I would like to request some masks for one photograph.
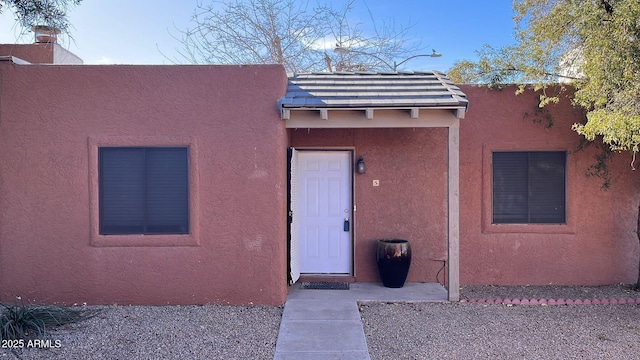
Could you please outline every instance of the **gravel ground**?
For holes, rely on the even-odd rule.
[[[555,306],[533,305],[494,305],[475,303],[362,303],[360,309],[371,359],[540,359],[640,359],[640,308],[636,305],[571,305]],[[482,286],[462,287],[461,298],[491,299],[500,298],[552,298],[579,299],[636,297],[640,295],[625,285],[599,287],[486,287]]]
[[[474,303],[360,303],[361,314],[371,359],[453,359],[512,358],[543,359],[556,358],[613,359],[640,358],[640,308],[636,305],[575,305],[553,306],[531,305],[494,305]],[[110,306],[89,308],[104,310],[97,317],[50,332],[47,338],[54,347],[47,349],[0,349],[0,359],[273,359],[282,311],[282,307],[207,306]],[[640,297],[639,293],[624,284],[600,287],[516,286],[466,286],[461,289],[461,299],[528,298],[552,298],[579,299]]]
[[[640,355],[640,343],[638,339],[640,310],[637,305],[579,305],[551,306],[529,305],[491,305],[464,303],[425,303],[403,304],[370,303],[361,306],[361,314],[370,355],[373,360],[382,359],[638,359]]]
[[[548,299],[589,299],[620,298],[636,298],[640,297],[640,292],[636,291],[629,285],[611,285],[590,287],[584,286],[482,286],[463,286],[460,291],[461,299],[495,299],[499,298],[503,299],[507,298],[512,299],[516,298],[521,299],[539,299],[543,298]]]
[[[0,358],[9,359],[187,359],[273,359],[282,311],[282,307],[208,306],[125,306],[89,307],[93,309],[104,309],[101,314],[89,320],[50,333],[48,339],[59,342],[60,347],[45,349],[26,348],[10,350],[1,349]]]

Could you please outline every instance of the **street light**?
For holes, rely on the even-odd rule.
[[[338,43],[334,49],[334,52],[344,55],[351,53],[356,54],[364,55],[373,57],[385,64],[387,67],[391,68],[393,72],[397,72],[397,67],[412,59],[419,57],[431,57],[433,58],[442,56],[442,54],[437,52],[433,48],[431,54],[421,54],[412,56],[398,63],[394,61],[393,65],[389,64],[388,62],[374,54],[369,53],[357,50],[353,50],[340,46]]]

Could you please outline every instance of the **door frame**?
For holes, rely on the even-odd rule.
[[[351,215],[350,228],[351,226],[350,237],[351,254],[350,265],[350,272],[347,274],[342,273],[330,274],[317,274],[320,276],[355,276],[355,268],[356,248],[355,244],[356,234],[356,226],[355,187],[355,146],[339,147],[296,147],[290,146],[287,150],[287,280],[289,284],[295,283],[292,279],[291,259],[292,223],[293,217],[291,205],[291,185],[292,181],[291,174],[291,160],[293,151],[315,152],[336,151],[340,151],[349,153],[349,158],[350,162],[349,166],[350,196]],[[315,274],[305,274],[306,276]]]

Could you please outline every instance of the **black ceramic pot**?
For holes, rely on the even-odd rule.
[[[384,239],[378,241],[377,256],[377,264],[384,287],[397,288],[403,287],[408,273],[411,261],[411,248],[408,240],[394,239]]]

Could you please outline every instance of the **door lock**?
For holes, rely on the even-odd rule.
[[[350,228],[350,226],[349,219],[347,218],[344,219],[344,223],[343,230],[346,232],[348,232]]]

